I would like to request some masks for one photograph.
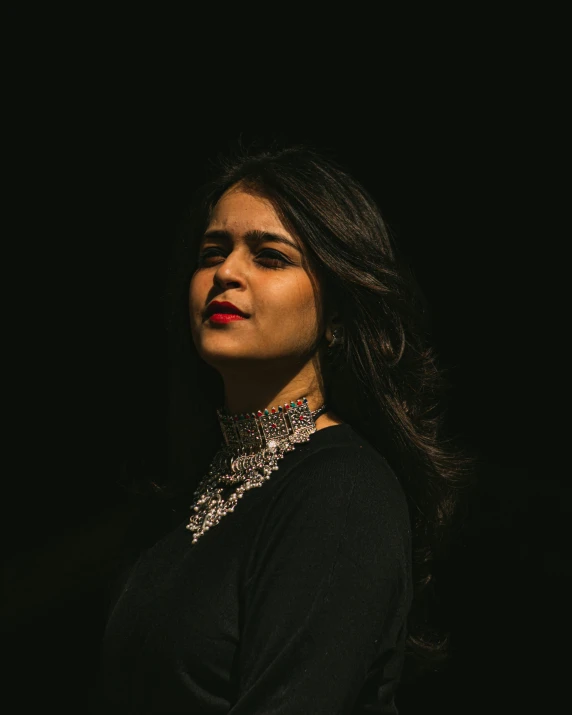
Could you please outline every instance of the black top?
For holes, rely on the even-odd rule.
[[[140,554],[110,614],[102,645],[103,685],[97,712],[145,715],[151,713],[270,715],[396,713],[394,694],[402,668],[406,621],[412,598],[410,522],[405,495],[394,473],[380,454],[347,423],[321,429],[279,461],[279,467],[263,485],[246,492],[234,510],[192,544],[192,533],[185,528],[187,520]]]

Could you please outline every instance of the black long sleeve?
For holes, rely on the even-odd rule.
[[[262,487],[248,491],[235,509],[191,547],[192,535],[181,525],[141,555],[110,617],[103,645],[104,686],[101,711],[130,713],[229,713],[233,715],[260,715],[396,713],[394,697],[402,666],[407,614],[411,603],[410,526],[405,497],[395,475],[376,451],[347,424],[322,429],[284,458],[278,471]]]

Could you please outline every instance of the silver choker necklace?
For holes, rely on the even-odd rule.
[[[325,404],[311,412],[305,397],[278,407],[250,413],[231,415],[223,408],[216,410],[224,440],[223,444],[212,460],[208,473],[202,480],[194,493],[194,500],[191,506],[193,513],[186,528],[193,533],[193,544],[209,529],[219,523],[223,516],[232,511],[248,489],[262,486],[278,468],[278,462],[286,452],[294,450],[296,444],[309,441],[311,435],[316,432],[315,420],[327,409]],[[239,485],[231,493],[224,497],[222,492],[235,485]]]

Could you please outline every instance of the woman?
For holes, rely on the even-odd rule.
[[[185,500],[186,514],[174,509],[176,525],[138,557],[110,614],[103,645],[102,712],[263,714],[397,712],[395,697],[406,650],[438,659],[445,643],[428,634],[428,594],[435,562],[453,512],[462,462],[443,447],[438,433],[441,380],[419,320],[423,309],[413,281],[399,260],[375,203],[359,184],[329,160],[308,149],[294,147],[279,151],[253,152],[227,161],[199,195],[174,265],[171,295],[171,483],[168,493]]]

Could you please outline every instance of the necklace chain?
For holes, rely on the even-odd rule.
[[[325,404],[313,411],[309,409],[307,399],[303,397],[279,407],[251,413],[231,415],[223,408],[218,409],[217,413],[224,441],[212,460],[209,470],[195,491],[190,520],[186,528],[193,532],[193,545],[208,530],[220,522],[224,515],[233,511],[245,492],[252,488],[262,486],[278,468],[278,463],[288,451],[292,451],[297,444],[309,441],[311,435],[316,432],[315,421],[326,409]],[[224,491],[236,486],[233,492],[223,497]]]

